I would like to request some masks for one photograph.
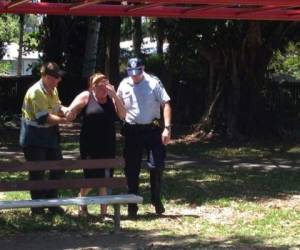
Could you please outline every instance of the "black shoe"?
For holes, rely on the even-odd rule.
[[[31,208],[31,214],[32,216],[45,215],[45,211],[44,208]]]
[[[165,209],[161,201],[160,201],[156,203],[153,203],[153,206],[154,204],[156,214],[159,215],[163,214],[165,211]]]
[[[137,217],[138,208],[137,204],[129,204],[128,207],[128,218],[132,219],[136,219]]]
[[[57,214],[62,215],[66,212],[60,207],[49,207],[48,209],[51,214]]]

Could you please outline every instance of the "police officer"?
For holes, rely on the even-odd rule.
[[[49,62],[42,64],[40,72],[42,78],[28,89],[24,98],[22,109],[22,115],[20,137],[20,145],[22,146],[25,158],[28,161],[57,160],[63,159],[59,142],[59,131],[58,124],[68,122],[64,115],[67,109],[61,105],[58,94],[57,87],[64,73],[55,62]],[[57,190],[32,190],[31,195],[32,199],[53,198],[57,198]],[[42,180],[45,176],[45,171],[29,171],[29,180]],[[62,177],[65,171],[57,170],[52,170],[49,174],[49,179],[58,179]],[[49,207],[49,211],[52,213],[64,213],[63,209],[60,207]],[[31,208],[32,214],[44,214],[45,212],[43,208]]]
[[[128,188],[128,193],[137,194],[139,187],[139,177],[141,166],[143,151],[147,150],[150,169],[151,199],[151,203],[155,208],[156,214],[161,214],[165,212],[164,206],[161,201],[161,184],[162,172],[164,167],[165,153],[165,145],[169,143],[171,135],[171,113],[170,98],[160,80],[155,76],[148,74],[144,71],[144,65],[141,59],[137,58],[131,58],[128,62],[127,70],[128,76],[122,80],[117,91],[118,96],[123,100],[126,111],[125,124],[123,130],[123,134],[125,138],[124,152],[125,164],[125,174],[127,178]],[[138,207],[137,204],[128,204],[128,216],[133,218],[137,216]],[[161,109],[163,114],[163,127],[159,122],[161,115]]]

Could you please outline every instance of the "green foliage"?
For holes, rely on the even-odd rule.
[[[38,32],[41,22],[42,17],[41,15],[29,14],[25,16],[25,32],[30,33],[34,32]]]
[[[132,24],[132,18],[130,17],[124,17],[122,18],[121,29],[121,39],[122,41],[127,40],[131,40],[132,38],[133,29]],[[142,33],[143,37],[145,37],[150,35],[149,29],[152,22],[152,19],[150,18],[146,18],[142,17]]]
[[[142,17],[142,31],[143,37],[146,37],[150,36],[149,27],[150,29],[151,22],[150,20],[152,19],[148,18]]]
[[[0,57],[4,56],[4,43],[9,43],[13,42],[18,43],[19,41],[19,29],[20,31],[19,21],[20,19],[18,15],[2,14],[0,17]],[[29,51],[36,50],[38,43],[38,37],[37,33],[39,25],[39,16],[35,15],[25,15],[25,22],[24,45],[24,50]]]
[[[39,30],[41,22],[41,16],[37,15],[31,15],[31,14],[25,16],[24,34],[23,43],[24,51],[27,52],[39,50],[39,48],[40,30]],[[34,67],[34,65],[31,66]]]
[[[297,43],[289,42],[284,51],[280,50],[275,51],[271,62],[269,68],[270,71],[289,75],[298,78],[296,79],[300,79],[300,44],[298,41]]]
[[[39,45],[39,36],[38,32],[34,32],[30,33],[25,33],[24,36],[24,51],[27,52],[35,50],[37,50]]]
[[[124,17],[123,19],[122,17],[121,30],[121,39],[124,40],[131,40],[132,32],[132,24],[131,17]]]
[[[19,29],[19,18],[17,15],[5,14],[1,14],[0,17],[0,41],[9,43],[10,42],[16,42],[18,41]]]
[[[298,41],[300,36],[299,27],[297,23],[231,21],[175,20],[166,21],[166,32],[169,44],[169,56],[170,84],[173,88],[172,93],[177,96],[172,97],[174,110],[185,110],[174,114],[173,119],[176,122],[198,123],[197,130],[209,131],[214,130],[229,138],[237,138],[241,135],[253,137],[268,134],[273,136],[281,133],[280,131],[287,129],[279,119],[282,115],[277,115],[276,110],[269,110],[269,103],[279,100],[264,97],[263,91],[268,87],[268,66],[274,52],[278,50],[283,51],[289,42]],[[290,54],[288,59],[283,59],[275,65],[298,76],[299,60]],[[181,82],[185,84],[176,84]]]
[[[17,41],[19,30],[18,22],[19,20],[18,16],[14,15],[6,14],[1,14],[0,17],[0,59],[4,56],[5,52],[4,44],[6,43],[15,42]]]
[[[163,56],[156,54],[150,54],[149,56],[145,58],[145,61],[146,71],[155,75],[159,77],[160,78],[162,78],[165,71],[165,65],[164,56]]]
[[[10,62],[0,61],[0,75],[6,75],[10,72],[12,67],[12,63]]]

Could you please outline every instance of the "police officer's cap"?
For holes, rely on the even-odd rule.
[[[144,64],[143,65],[143,61],[139,58],[132,58],[128,60],[127,71],[127,72],[129,76],[133,76],[140,75],[142,73]]]

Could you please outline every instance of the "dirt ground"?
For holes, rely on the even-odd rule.
[[[135,232],[127,231],[123,229],[120,233],[116,234],[109,232],[70,232],[53,231],[45,232],[35,232],[17,233],[12,236],[6,237],[0,237],[0,250],[72,250],[78,250],[115,249],[182,249],[184,248],[181,246],[176,247],[176,242],[169,238],[163,237],[160,235],[159,231],[155,232]],[[17,135],[16,130],[12,130],[8,129],[5,133],[1,133],[0,136],[11,138],[10,143],[0,143],[0,156],[2,160],[10,160],[23,159],[23,154],[20,147],[17,144]],[[73,125],[66,125],[61,129],[63,140],[72,142],[78,140],[79,129],[77,124]],[[79,156],[78,151],[64,151],[63,154],[65,159],[78,158]]]
[[[6,237],[0,237],[0,250],[61,250],[78,249],[85,250],[108,249],[196,249],[194,244],[185,244],[188,242],[193,242],[197,236],[193,235],[183,239],[167,237],[163,236],[159,231],[146,231],[140,232],[127,231],[123,229],[119,234],[115,234],[108,232],[91,233],[82,231],[78,232],[59,232],[54,230],[47,232],[38,232],[18,233],[12,236]],[[14,143],[0,144],[0,158],[10,160],[24,158],[19,146]],[[238,162],[232,163],[235,168],[244,167],[254,168],[257,167],[263,167],[267,169],[279,167],[286,167],[290,162],[275,163],[271,162],[258,163],[252,162]],[[200,159],[194,160],[175,155],[169,155],[168,162],[170,164],[181,166],[192,164],[196,161],[201,163]],[[72,126],[68,125],[63,130],[64,140],[74,141],[78,139],[78,126]],[[78,158],[78,152],[67,151],[63,153],[65,158]],[[219,167],[229,163],[215,162],[205,163],[215,167]],[[217,239],[216,246],[210,245],[209,248],[223,249],[222,244],[219,244]],[[208,249],[204,244],[197,249]],[[244,249],[255,249],[247,247],[240,247]],[[299,165],[298,161],[291,164]],[[190,245],[194,247],[187,247]]]
[[[51,231],[49,232],[43,232],[19,234],[9,238],[3,239],[0,238],[0,250],[59,250],[57,249],[72,250],[76,249],[85,250],[108,249],[182,249],[184,248],[174,246],[174,242],[171,240],[163,239],[156,234],[147,234],[122,232],[118,234],[106,233],[84,234],[86,233],[60,232]]]

